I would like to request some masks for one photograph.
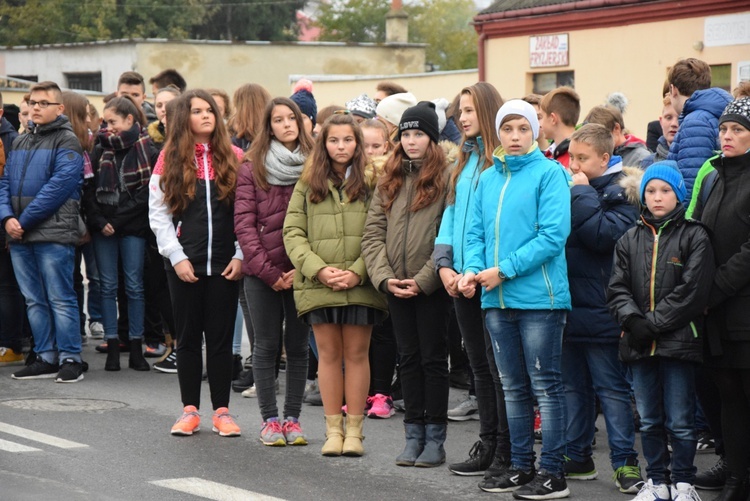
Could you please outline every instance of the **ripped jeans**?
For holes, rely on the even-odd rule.
[[[541,414],[543,442],[539,467],[556,476],[562,476],[566,443],[566,405],[561,373],[562,338],[567,312],[562,310],[487,309],[485,321],[493,346],[494,355],[504,390],[511,444],[511,460],[513,467],[526,471],[534,469],[534,395],[538,402]]]

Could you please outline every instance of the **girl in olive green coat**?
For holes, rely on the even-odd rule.
[[[318,349],[318,371],[327,429],[322,455],[333,456],[343,455],[362,456],[362,429],[365,402],[369,386],[369,370],[368,351],[373,324],[380,322],[387,314],[386,299],[370,284],[360,249],[360,244],[371,196],[365,171],[366,160],[361,130],[349,114],[334,115],[325,123],[290,201],[284,225],[284,242],[288,256],[297,271],[294,277],[294,296],[299,316],[312,327]],[[346,432],[341,409],[344,398],[347,404]],[[345,377],[342,369],[342,359],[346,368]]]

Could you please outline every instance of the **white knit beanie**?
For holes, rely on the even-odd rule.
[[[531,104],[519,99],[515,99],[513,100],[506,101],[497,113],[495,130],[499,138],[499,132],[500,126],[504,118],[509,115],[518,115],[522,116],[528,120],[531,126],[534,141],[537,139],[539,132],[539,124],[536,110],[534,108]]]
[[[417,101],[416,97],[410,92],[391,95],[385,98],[377,105],[376,114],[395,126],[398,126],[401,120],[402,115],[405,110],[416,105]]]

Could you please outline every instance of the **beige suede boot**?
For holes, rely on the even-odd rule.
[[[352,415],[346,415],[346,430],[345,439],[343,445],[343,455],[348,456],[361,456],[365,453],[361,442],[364,438],[362,431],[363,427],[364,416],[360,415],[356,416]]]
[[[322,455],[327,456],[341,456],[344,442],[343,415],[339,414],[337,415],[325,415],[326,425],[326,441],[321,451]]]

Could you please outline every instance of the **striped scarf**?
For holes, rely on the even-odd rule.
[[[117,205],[119,201],[119,193],[124,190],[132,194],[139,188],[148,184],[151,174],[149,151],[150,136],[143,133],[139,124],[135,123],[131,129],[117,134],[109,132],[105,129],[101,130],[98,137],[103,150],[99,163],[96,197],[98,202],[109,205]],[[116,165],[115,152],[127,150],[119,172]],[[131,152],[135,152],[134,158]]]

